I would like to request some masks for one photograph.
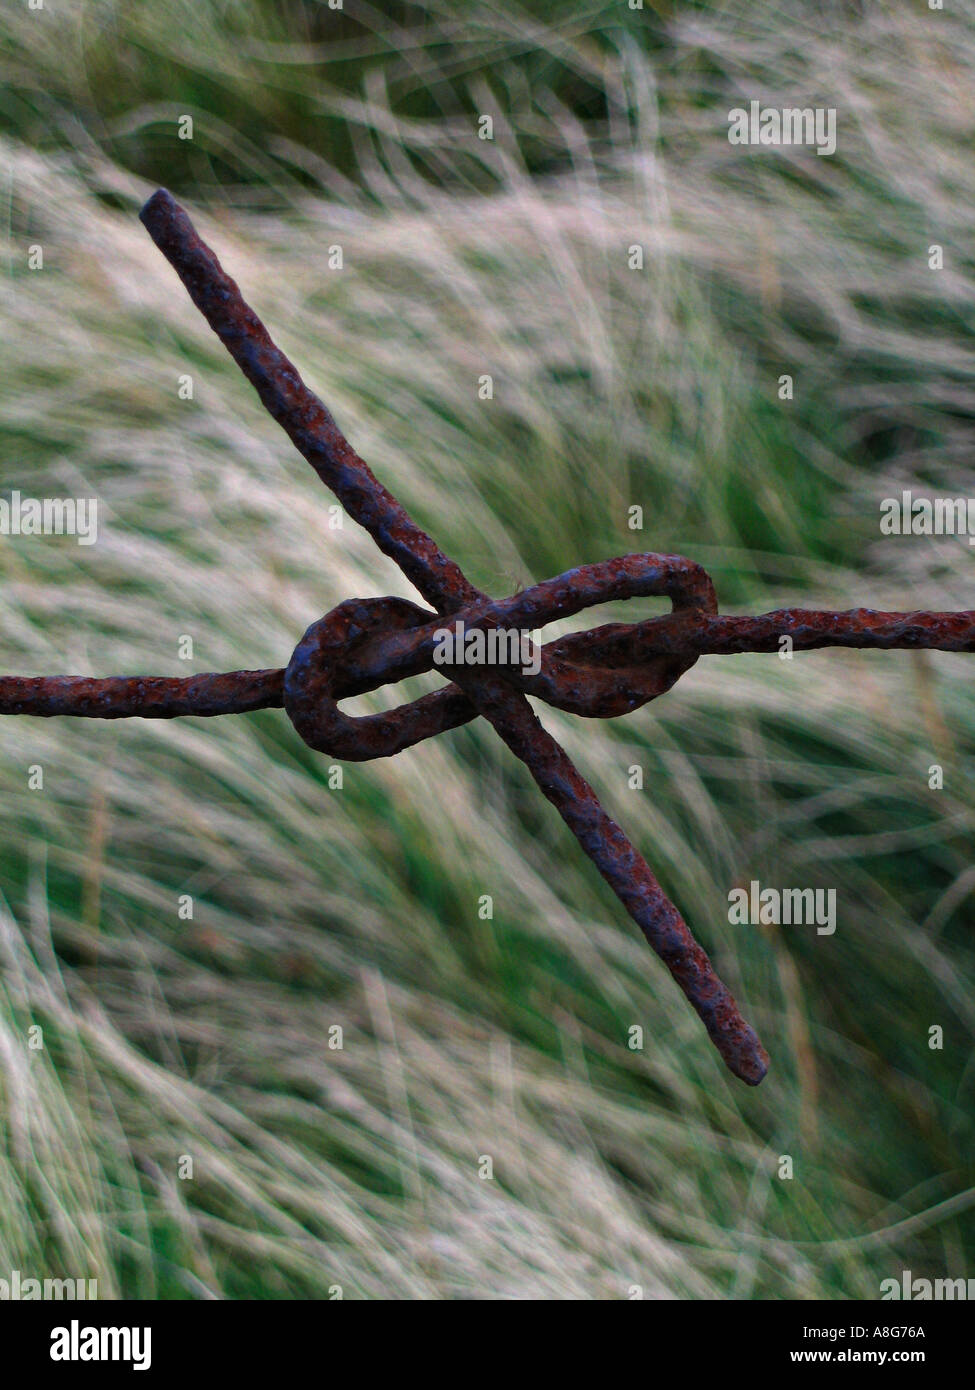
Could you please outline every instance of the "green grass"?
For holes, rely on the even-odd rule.
[[[630,550],[682,551],[712,570],[723,607],[971,607],[975,567],[965,542],[881,538],[878,501],[905,488],[955,496],[970,491],[974,28],[955,16],[889,6],[704,7],[569,5],[556,29],[512,5],[403,7],[404,33],[336,31],[324,6],[87,3],[61,10],[4,12],[3,217],[0,492],[99,497],[100,541],[1,541],[3,672],[172,673],[284,664],[308,623],[349,596],[410,591],[356,527],[328,529],[331,501],[255,400],[136,221],[154,179],[178,189],[231,273],[375,470],[479,585],[501,594],[579,563]],[[341,791],[279,712],[204,722],[0,720],[0,1272],[98,1278],[101,1296],[210,1297],[597,1297],[876,1298],[886,1276],[966,1277],[972,1253],[974,699],[966,656],[835,652],[703,660],[666,698],[611,724],[540,712],[661,877],[768,1045],[774,1069],[755,1092],[729,1077],[665,971],[492,730],[473,724],[389,761],[345,766]],[[726,143],[726,110],[755,96],[772,103],[837,105],[840,141],[835,159],[744,151]],[[731,927],[726,893],[747,880],[838,890],[837,934]],[[498,140],[476,141],[473,114],[497,106]],[[194,112],[195,141],[177,141],[172,113]],[[355,702],[386,708],[424,681]],[[927,270],[930,242],[945,245],[946,270]],[[795,376],[795,401],[776,398],[781,373]],[[646,247],[643,272],[626,268],[632,243]],[[945,766],[944,790],[927,789],[931,763]],[[644,766],[645,791],[627,789],[631,764]],[[644,507],[645,530],[627,529],[629,505]],[[32,764],[44,766],[44,791],[26,789]],[[180,635],[194,637],[193,662],[177,660]]]

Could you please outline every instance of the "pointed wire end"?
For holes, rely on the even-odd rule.
[[[168,256],[168,248],[177,242],[185,241],[195,233],[187,213],[167,189],[159,187],[140,209],[139,218],[160,250]]]
[[[770,1058],[752,1029],[746,1025],[748,1036],[731,1050],[731,1055],[724,1053],[725,1060],[735,1075],[750,1086],[758,1086],[767,1074],[770,1063]]]
[[[176,201],[166,188],[161,187],[153,193],[140,210],[139,216],[144,225],[148,226],[162,210],[170,211],[177,206]]]

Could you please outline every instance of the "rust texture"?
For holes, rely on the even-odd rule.
[[[262,670],[199,674],[185,678],[149,677],[144,676],[99,678],[68,676],[38,677],[0,677],[0,715],[25,714],[43,717],[67,715],[107,719],[137,717],[166,719],[188,715],[213,716],[283,706],[283,670]]]
[[[762,1081],[769,1063],[764,1048],[649,867],[528,703],[527,695],[585,717],[609,718],[630,712],[667,691],[701,656],[777,651],[786,636],[796,651],[828,647],[975,651],[975,613],[780,610],[755,617],[721,615],[711,579],[699,565],[679,555],[633,554],[581,566],[499,601],[480,592],[414,521],[347,442],[327,408],[307,387],[169,192],[158,190],[139,214],[151,237],[173,266],[194,303],[255,389],[268,411],[347,510],[399,566],[430,607],[391,597],[347,600],[310,626],[283,670],[243,671],[186,677],[0,677],[0,714],[100,718],[210,716],[282,706],[307,745],[332,757],[355,761],[385,757],[480,716],[489,721],[510,750],[519,757],[683,990],[731,1072],[753,1086]],[[434,662],[438,636],[447,626],[465,639],[472,634],[527,634],[594,605],[644,596],[667,596],[673,612],[633,624],[613,623],[558,639],[542,646],[535,674],[513,656],[482,665]],[[450,675],[444,688],[383,714],[352,718],[338,709],[340,700],[434,668]]]

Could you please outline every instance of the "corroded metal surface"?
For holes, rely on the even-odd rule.
[[[105,719],[136,717],[165,719],[189,715],[212,716],[283,706],[283,670],[264,670],[201,674],[183,678],[151,677],[146,676],[95,678],[72,676],[34,677],[0,677],[0,715],[24,714],[45,717],[66,715]]]
[[[144,206],[140,217],[197,306],[278,423],[351,515],[398,565],[434,611],[395,597],[347,600],[307,629],[285,670],[244,671],[188,677],[0,677],[0,714],[67,715],[95,718],[207,716],[283,706],[306,744],[333,757],[357,761],[389,756],[481,715],[491,723],[510,750],[523,762],[685,993],[732,1073],[755,1086],[769,1066],[767,1054],[649,867],[530,707],[527,694],[582,716],[604,718],[629,713],[668,690],[702,656],[780,650],[783,637],[798,651],[831,646],[975,651],[975,613],[816,612],[790,608],[752,618],[719,615],[712,581],[700,566],[681,556],[638,553],[579,567],[499,601],[478,591],[378,480],[345,439],[327,408],[304,383],[172,196],[160,189]],[[669,597],[672,613],[633,624],[608,624],[546,643],[533,673],[524,662],[435,664],[438,635],[448,625],[461,636],[497,632],[527,634],[597,604],[645,596]],[[450,682],[440,690],[383,714],[354,718],[339,710],[339,700],[433,669],[449,674]]]
[[[305,384],[295,367],[273,342],[262,322],[244,301],[235,282],[223,270],[215,254],[198,236],[187,214],[166,190],[158,190],[147,202],[139,215],[158,248],[173,266],[195,304],[257,392],[263,404],[353,518],[369,531],[382,551],[392,558],[424,597],[440,611],[450,611],[479,596],[458,567],[409,516],[399,502],[379,482],[344,437],[325,405]]]

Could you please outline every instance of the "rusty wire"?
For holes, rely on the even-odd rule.
[[[748,1084],[757,1085],[767,1072],[768,1056],[706,955],[640,855],[530,707],[527,694],[572,713],[603,719],[630,712],[668,690],[703,655],[776,651],[787,637],[796,651],[825,647],[975,649],[975,613],[780,610],[756,617],[719,615],[712,580],[700,566],[681,556],[640,554],[584,565],[499,601],[481,593],[413,520],[349,445],[325,405],[309,390],[170,193],[159,189],[139,214],[152,239],[173,266],[193,301],[277,421],[323,481],[415,586],[430,609],[393,597],[346,600],[307,630],[285,669],[206,674],[189,677],[0,677],[0,714],[102,718],[212,716],[282,706],[308,746],[337,758],[359,761],[390,755],[482,715],[523,762],[685,993],[729,1069]],[[495,628],[520,634],[611,600],[656,595],[670,598],[671,614],[637,623],[605,625],[544,644],[537,674],[528,674],[516,664],[437,666],[452,679],[440,690],[384,714],[355,718],[342,714],[337,701],[434,668],[435,636],[446,618],[464,634]]]

